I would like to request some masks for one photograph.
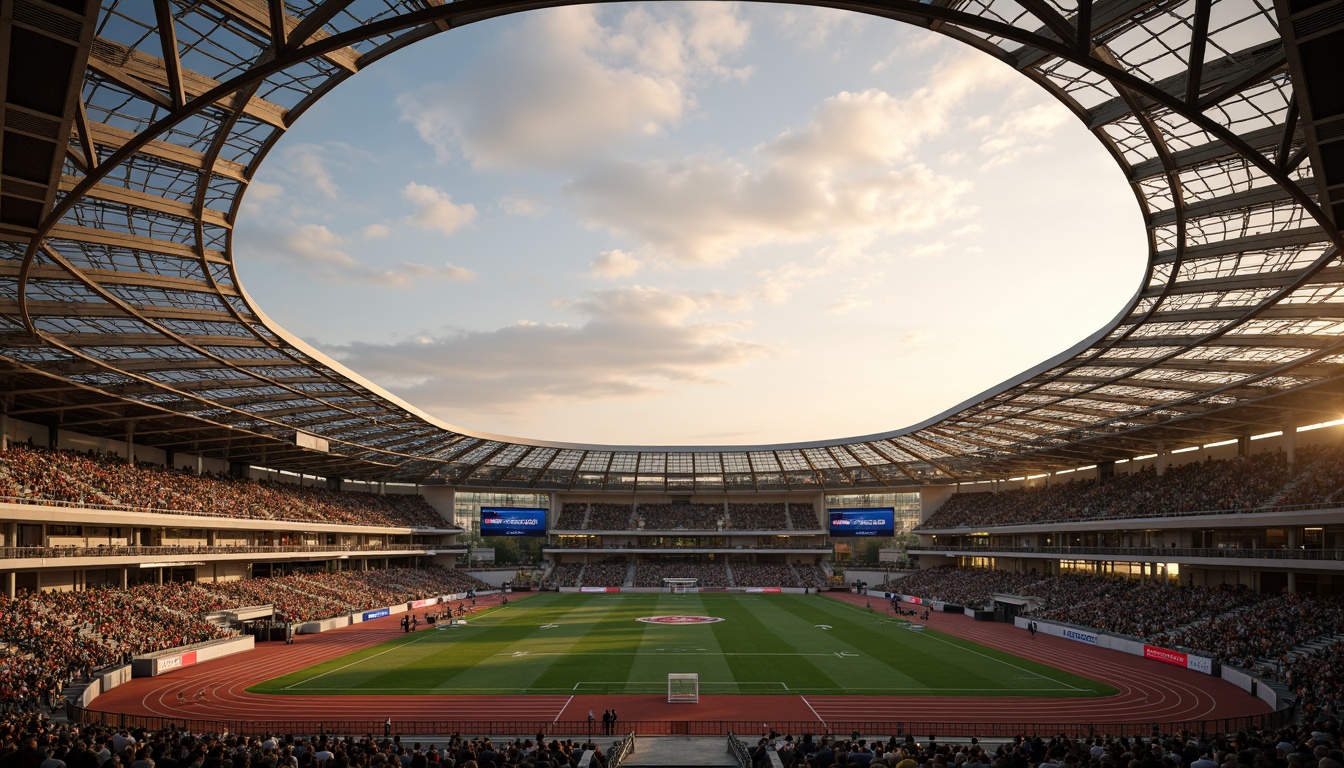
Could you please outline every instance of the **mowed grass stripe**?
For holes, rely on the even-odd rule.
[[[722,630],[733,637],[731,650],[745,653],[798,654],[791,658],[773,658],[769,656],[749,656],[734,658],[734,665],[741,679],[785,681],[792,690],[837,687],[843,675],[834,663],[842,660],[834,655],[841,647],[827,638],[815,637],[822,633],[812,626],[789,621],[789,614],[779,611],[776,601],[761,598],[742,601],[734,627]],[[781,674],[786,666],[788,674]]]
[[[911,692],[928,690],[929,685],[908,673],[909,664],[894,645],[867,626],[867,615],[856,613],[847,604],[819,597],[812,600],[790,601],[771,605],[773,626],[799,650],[827,655],[808,658],[826,677],[812,684],[806,692],[841,692],[860,686],[872,692],[890,689]]]
[[[930,630],[912,633],[883,614],[818,596],[706,594],[700,595],[620,595],[545,594],[469,617],[467,626],[396,636],[384,644],[249,688],[255,692],[290,694],[445,693],[658,693],[665,690],[668,672],[699,672],[703,693],[883,693],[887,694],[1093,696],[1114,694],[1108,686]],[[684,614],[723,617],[723,622],[699,625],[661,625],[636,622],[642,616]]]
[[[640,655],[635,659],[628,679],[632,684],[626,689],[632,692],[666,692],[667,674],[672,673],[698,673],[702,685],[713,683],[715,692],[736,692],[734,670],[737,662],[722,655],[725,650],[716,632],[723,623],[682,625],[646,624],[634,620],[640,617],[678,615],[725,617],[726,604],[713,605],[699,594],[684,595],[650,595],[637,602],[638,610],[629,618],[643,628],[643,642]]]
[[[635,655],[643,639],[643,625],[635,621],[629,602],[623,601],[590,599],[580,603],[582,610],[569,615],[566,620],[573,620],[583,631],[567,650],[572,654],[554,657],[537,681],[538,690],[573,692],[577,683],[584,681],[596,682],[613,681],[619,690],[629,678],[636,659]],[[600,693],[606,690],[589,690],[585,688],[583,692]],[[544,652],[554,652],[549,647]]]

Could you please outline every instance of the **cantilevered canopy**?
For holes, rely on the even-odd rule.
[[[4,132],[0,145],[0,323],[4,400],[11,416],[97,435],[124,436],[130,423],[137,443],[328,475],[511,488],[692,492],[872,489],[1060,469],[1340,417],[1344,378],[1344,266],[1338,258],[1344,200],[1344,16],[1333,0],[949,0],[816,3],[925,27],[965,42],[1010,64],[1061,100],[1090,128],[1123,169],[1146,215],[1150,248],[1145,284],[1111,324],[1061,356],[921,425],[860,438],[760,447],[620,447],[561,444],[465,433],[421,413],[291,337],[262,314],[237,282],[230,234],[242,195],[267,151],[312,103],[363,67],[415,41],[490,17],[566,3],[487,0],[60,0],[0,0]],[[296,431],[326,438],[330,454],[295,447]]]

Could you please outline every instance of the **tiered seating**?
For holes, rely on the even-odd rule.
[[[690,563],[666,562],[668,563],[639,563],[637,566],[634,587],[662,587],[664,578],[693,578],[698,579],[697,587],[728,587],[727,573],[724,564]]]
[[[735,530],[755,530],[759,531],[784,530],[790,528],[785,503],[777,502],[775,503],[729,503],[728,508],[728,519],[725,527]]]
[[[565,502],[562,506],[555,528],[561,530],[578,530],[583,528],[588,505],[584,503]]]
[[[151,464],[131,463],[113,455],[54,451],[16,443],[0,454],[0,495],[12,501],[39,503],[46,501],[72,502],[94,506],[106,505],[155,511],[223,517],[404,527],[445,528],[453,527],[421,496],[335,491],[286,483],[252,481],[179,470]]]
[[[722,505],[712,504],[689,504],[641,503],[636,510],[639,527],[646,530],[716,530],[722,527]]]
[[[1170,468],[1160,476],[1150,467],[1132,474],[1118,475],[1105,481],[1085,480],[991,493],[958,493],[952,497],[920,526],[921,530],[1020,524],[1082,519],[1159,516],[1205,511],[1251,510],[1277,496],[1291,478],[1284,455],[1267,453],[1244,458],[1198,462]]]
[[[741,563],[731,565],[734,585],[740,587],[798,587],[803,586],[788,564],[759,564]]]
[[[629,504],[599,503],[591,503],[587,530],[629,530],[632,526],[632,519],[634,515],[633,505]]]

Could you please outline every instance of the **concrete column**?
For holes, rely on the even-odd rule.
[[[15,597],[16,591],[16,572],[10,571],[5,576],[5,587],[7,596],[11,599]]]
[[[1244,434],[1237,438],[1237,455],[1240,457],[1247,457],[1250,453],[1250,434]]]
[[[1288,593],[1292,594],[1297,592],[1296,577],[1296,573],[1291,570],[1287,572],[1287,589]]]
[[[8,447],[9,417],[8,418],[9,402],[9,397],[0,398],[0,452],[6,451]]]
[[[1295,461],[1295,455],[1297,428],[1295,423],[1291,419],[1286,422],[1282,428],[1282,444],[1288,465],[1292,467]]]
[[[1156,454],[1155,463],[1156,473],[1159,477],[1164,474],[1167,468],[1169,460],[1169,454],[1166,449],[1165,442],[1158,442],[1156,448]]]
[[[1287,550],[1296,550],[1299,546],[1300,538],[1299,533],[1299,529],[1295,527],[1290,527],[1286,529],[1287,541]]]
[[[126,458],[128,462],[134,462],[135,458],[134,449],[134,421],[127,421],[125,434],[126,452]]]
[[[157,583],[162,586],[163,583],[163,574],[164,568],[160,567],[156,569],[157,575]]]
[[[120,569],[120,585],[122,589],[126,589],[129,584],[129,569],[124,567]]]

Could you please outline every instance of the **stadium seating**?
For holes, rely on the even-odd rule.
[[[280,577],[208,583],[195,582],[136,585],[127,589],[104,587],[72,592],[19,593],[15,598],[0,597],[0,647],[6,652],[0,669],[0,702],[26,686],[28,691],[57,693],[73,679],[107,665],[126,661],[134,655],[228,636],[232,633],[204,620],[206,613],[250,605],[273,604],[278,619],[302,622],[439,595],[489,587],[466,573],[436,567],[329,573],[298,573]]]
[[[142,463],[131,463],[114,455],[51,450],[14,443],[0,454],[0,500],[24,503],[63,502],[92,508],[107,507],[220,517],[443,529],[453,527],[419,495],[386,494],[340,491],[281,482],[242,480]]]

